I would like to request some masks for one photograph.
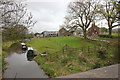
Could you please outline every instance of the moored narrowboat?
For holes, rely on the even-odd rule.
[[[28,47],[27,53],[27,57],[30,56],[36,56],[34,50],[30,47]]]
[[[28,48],[26,44],[25,43],[21,43],[22,50],[26,51]]]

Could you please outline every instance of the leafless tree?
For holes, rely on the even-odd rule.
[[[18,31],[20,30],[26,32],[25,30],[29,29],[29,28],[33,27],[36,22],[36,21],[31,20],[33,19],[33,18],[32,14],[27,12],[26,5],[27,4],[23,4],[23,2],[15,0],[0,0],[0,25],[3,29],[4,30],[6,29],[7,30],[12,30],[10,31],[3,31],[3,32],[7,32],[5,34],[8,32],[12,32],[17,29],[18,29]],[[5,36],[8,37],[6,34]],[[7,28],[12,28],[10,29]],[[4,34],[2,35],[4,36]],[[18,33],[19,35],[19,32]],[[16,35],[17,37],[17,34]]]
[[[26,6],[26,4],[24,4],[21,2],[20,1],[18,2],[15,0],[1,0],[0,3],[0,10],[1,16],[0,14],[1,19],[2,20],[0,20],[3,25],[7,27],[10,26],[15,26],[19,24],[19,25],[23,25],[27,27],[35,26],[33,25],[37,22],[33,22],[32,19],[32,14],[31,13],[27,13],[27,9],[25,8]]]
[[[65,20],[70,23],[67,23],[70,25],[66,27],[71,28],[78,28],[78,27],[82,28],[82,29],[84,36],[85,40],[87,37],[87,29],[90,25],[92,21],[93,22],[95,20],[97,8],[98,7],[97,2],[96,2],[92,0],[93,1],[89,0],[83,0],[85,1],[81,0],[76,0],[78,1],[72,2],[70,3],[68,7],[68,14],[65,19]]]

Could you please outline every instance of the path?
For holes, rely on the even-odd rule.
[[[73,74],[64,76],[56,77],[59,78],[118,78],[118,76],[120,77],[120,75],[119,76],[118,74],[118,66],[120,66],[120,63],[119,65],[117,64],[115,65],[113,65],[105,67],[92,70],[91,70],[84,72]]]
[[[110,41],[106,40],[94,39],[90,37],[87,37],[88,39],[96,41],[100,41],[110,43]],[[80,36],[76,36],[74,37],[85,38],[81,36]]]

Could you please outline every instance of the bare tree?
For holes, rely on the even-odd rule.
[[[5,34],[8,33],[8,32],[12,32],[17,29],[18,29],[18,35],[19,33],[19,29],[20,31],[24,31],[27,32],[24,30],[27,30],[32,27],[33,27],[36,22],[35,22],[31,19],[33,18],[31,13],[27,13],[26,4],[24,4],[20,1],[14,0],[1,0],[0,3],[0,26],[4,29],[2,30],[6,30],[5,29],[9,31],[3,31],[3,32],[7,32]],[[7,34],[6,37],[8,37]],[[10,28],[12,29],[8,29],[9,28]],[[23,33],[22,35],[24,36]],[[10,31],[8,30],[12,30]],[[4,34],[2,35],[4,36]],[[17,37],[17,34],[16,35]]]
[[[1,0],[0,3],[1,4],[0,8],[1,12],[0,11],[1,15],[1,20],[2,24],[4,24],[6,26],[15,26],[19,24],[20,25],[21,24],[27,26],[25,27],[35,26],[33,25],[37,22],[33,22],[32,19],[32,14],[31,13],[27,13],[27,9],[25,8],[26,6],[26,4],[21,3],[23,2],[18,2],[15,0]]]
[[[117,8],[119,8],[117,7],[117,0],[106,0],[101,5],[99,13],[100,12],[100,14],[102,14],[103,18],[107,20],[108,26],[109,27],[109,36],[111,36],[112,33],[112,28],[119,26],[120,24],[116,22],[118,22],[118,18],[119,18],[119,13],[118,13]],[[116,8],[117,7],[117,8]],[[119,9],[118,9],[119,10]]]
[[[69,21],[68,25],[69,23],[69,28],[78,28],[78,27],[82,28],[82,29],[84,36],[85,40],[87,37],[87,29],[90,25],[92,21],[93,22],[95,19],[95,17],[97,9],[98,6],[96,2],[87,0],[82,1],[84,0],[78,0],[75,2],[71,2],[68,7],[68,14],[66,18],[65,18],[68,23]]]

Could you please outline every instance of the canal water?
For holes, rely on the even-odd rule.
[[[30,60],[27,56],[27,55],[26,51],[25,53],[21,52],[12,52],[9,57],[5,58],[5,59],[8,63],[9,64],[5,66],[8,68],[4,71],[3,78],[48,78],[47,74],[46,76],[45,73],[38,65],[34,60]]]

